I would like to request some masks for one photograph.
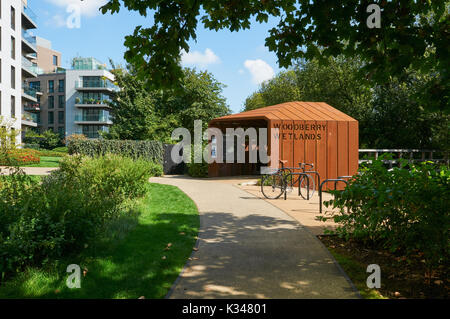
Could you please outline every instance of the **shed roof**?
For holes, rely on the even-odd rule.
[[[212,120],[211,123],[233,120],[250,120],[255,119],[278,120],[314,121],[356,121],[355,119],[336,109],[324,102],[307,102],[293,101],[248,111],[221,117]]]

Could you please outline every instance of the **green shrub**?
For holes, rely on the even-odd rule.
[[[68,154],[66,153],[55,151],[47,150],[43,149],[39,149],[38,152],[39,156],[52,157],[62,157],[66,155]]]
[[[354,177],[344,191],[334,191],[335,198],[324,205],[338,207],[340,212],[331,218],[340,225],[335,232],[342,237],[352,238],[376,245],[380,245],[392,251],[411,256],[423,253],[423,258],[430,267],[448,262],[450,254],[450,211],[448,207],[450,200],[450,169],[445,166],[438,166],[430,162],[425,162],[418,165],[410,165],[405,161],[401,161],[405,168],[395,168],[390,171],[386,168],[383,161],[386,157],[381,157],[361,170],[361,174]]]
[[[56,152],[68,153],[68,149],[65,145],[64,147],[59,147],[55,148],[51,151]]]
[[[69,154],[78,154],[92,156],[105,155],[103,154],[111,153],[134,158],[132,159],[142,158],[146,160],[162,163],[163,159],[163,147],[161,142],[153,141],[111,140],[102,139],[88,140],[72,139],[67,142],[67,145]]]
[[[197,147],[197,152],[202,152],[203,150],[207,145],[205,142],[200,148],[200,145],[197,146],[193,145],[191,147],[191,163],[186,163],[188,175],[192,177],[208,177],[208,165],[202,156],[202,162],[200,163],[195,163],[195,147]]]
[[[52,149],[59,146],[62,146],[62,141],[60,136],[56,133],[55,133],[51,130],[47,130],[45,131],[41,134],[28,130],[25,135],[22,142],[26,144],[39,145],[39,148],[44,149]]]
[[[23,147],[27,149],[33,149],[38,150],[40,149],[40,145],[38,144],[24,144]]]
[[[163,166],[159,163],[152,162],[148,162],[148,168],[151,174],[151,176],[162,176],[164,172],[163,171]]]
[[[157,170],[156,166],[143,160],[135,160],[117,155],[108,154],[94,158],[83,156],[67,156],[61,160],[60,169],[43,178],[41,184],[16,168],[8,178],[0,178],[0,274],[18,271],[29,265],[40,265],[73,253],[78,253],[87,243],[92,243],[103,233],[106,224],[123,215],[126,207],[134,199],[146,194],[149,176]]]
[[[208,177],[208,164],[205,162],[201,162],[203,163],[191,163],[187,164],[188,168],[188,175],[194,177]]]

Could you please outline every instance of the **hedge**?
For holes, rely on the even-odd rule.
[[[67,142],[68,152],[70,154],[78,154],[92,156],[104,155],[108,153],[116,154],[130,157],[135,159],[140,158],[151,161],[154,161],[161,164],[163,163],[163,144],[158,141],[142,140],[144,141],[124,140],[91,139],[93,140],[71,140]]]

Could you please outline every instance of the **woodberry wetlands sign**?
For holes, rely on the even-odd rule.
[[[278,128],[280,133],[275,133],[275,138],[279,139],[281,134],[281,139],[286,140],[321,140],[323,135],[326,131],[326,125],[322,124],[297,124],[275,124],[273,128]]]

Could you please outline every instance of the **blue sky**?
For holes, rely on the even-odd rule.
[[[134,12],[130,12],[123,8],[119,14],[113,15],[109,14],[103,15],[98,12],[98,7],[107,1],[103,0],[29,0],[29,6],[36,14],[39,28],[34,31],[37,35],[52,41],[53,49],[62,52],[62,61],[63,67],[69,67],[71,59],[76,56],[92,56],[106,63],[112,58],[115,62],[124,64],[123,55],[125,51],[124,43],[124,36],[132,33],[136,25],[150,26],[153,20],[151,16],[145,18]],[[191,43],[189,54],[183,55],[183,65],[208,70],[214,75],[216,79],[227,86],[224,90],[224,95],[233,113],[241,110],[246,97],[256,90],[261,82],[270,78],[279,72],[276,55],[268,51],[264,44],[269,29],[277,23],[275,19],[265,24],[254,23],[250,30],[237,32],[221,31],[217,32],[206,30],[200,27],[197,34],[197,41]],[[80,27],[69,28],[67,21],[72,24],[77,21],[71,18],[72,10],[79,10],[81,16],[80,21]]]

